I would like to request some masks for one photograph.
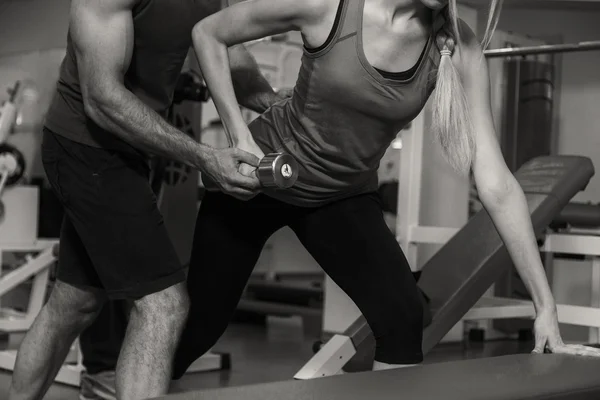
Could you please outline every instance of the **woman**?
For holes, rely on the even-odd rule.
[[[401,249],[385,223],[376,190],[378,163],[398,131],[420,113],[433,91],[433,128],[450,164],[462,174],[472,169],[479,193],[536,305],[535,352],[549,351],[585,355],[600,355],[596,349],[564,345],[559,333],[555,303],[542,267],[524,193],[506,166],[496,140],[490,106],[489,77],[482,49],[488,44],[498,19],[499,1],[493,0],[483,47],[466,24],[457,21],[455,0],[374,0],[250,0],[236,4],[201,21],[194,29],[193,40],[202,71],[232,144],[261,158],[266,152],[288,152],[300,163],[299,179],[293,188],[283,191],[266,191],[245,202],[219,193],[208,193],[199,212],[187,285],[192,305],[175,363],[175,376],[179,378],[191,362],[208,350],[224,332],[266,240],[279,228],[288,225],[325,272],[352,298],[366,318],[377,340],[374,370],[418,364],[424,359],[421,349],[423,313],[416,284]],[[229,73],[227,46],[293,30],[301,31],[306,49],[292,98],[277,103],[247,127],[238,108]],[[254,167],[241,164],[240,172],[252,176]]]

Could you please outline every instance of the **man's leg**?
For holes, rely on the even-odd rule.
[[[167,393],[174,347],[187,315],[187,296],[181,283],[185,281],[185,273],[169,237],[149,182],[148,161],[137,155],[84,146],[45,130],[42,153],[45,169],[57,178],[52,180],[55,191],[62,200],[67,215],[79,237],[83,248],[90,260],[96,278],[110,300],[126,300],[134,303],[128,330],[121,352],[124,361],[118,363],[118,374],[126,378],[117,380],[117,398],[124,400],[154,397]],[[57,278],[71,283],[82,269],[73,267],[69,269],[59,268]],[[64,262],[61,254],[59,264]]]
[[[81,333],[79,340],[85,372],[81,375],[80,400],[116,400],[116,371],[119,356],[125,336],[129,317],[130,305],[128,301],[122,300],[107,301],[94,322]]]
[[[9,400],[41,399],[50,386],[63,363],[73,342],[80,332],[93,321],[101,307],[104,297],[96,292],[79,289],[59,281],[57,281],[47,302],[35,320],[20,346],[13,374],[11,388],[9,392]]]
[[[117,399],[140,399],[152,397],[167,392],[170,384],[173,358],[187,315],[189,305],[185,283],[180,283],[159,292],[148,295],[139,300],[135,301],[131,313],[128,327],[117,368]]]
[[[85,370],[81,378],[80,392],[79,396],[80,400],[116,400],[116,372],[119,356],[125,336],[132,304],[128,301],[122,300],[114,300],[106,303],[96,319],[90,326],[83,331],[79,338],[83,365]],[[153,160],[150,184],[154,193],[158,198],[164,177],[164,160],[159,158]]]

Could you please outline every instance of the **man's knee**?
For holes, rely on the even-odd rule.
[[[95,291],[78,288],[60,281],[56,281],[48,300],[46,306],[47,311],[54,320],[64,322],[70,322],[79,326],[86,326],[92,323],[102,308],[105,301],[105,297],[102,293]]]
[[[148,318],[157,321],[163,321],[167,322],[172,326],[173,324],[182,328],[187,318],[189,310],[190,303],[187,291],[183,283],[180,283],[158,292],[145,296],[142,298],[134,301],[132,312],[141,318]]]

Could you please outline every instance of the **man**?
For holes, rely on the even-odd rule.
[[[42,148],[43,164],[51,186],[65,208],[56,283],[48,301],[32,325],[19,350],[9,395],[10,400],[42,398],[52,383],[74,339],[93,322],[107,299],[131,301],[131,311],[117,366],[116,397],[125,400],[160,396],[167,392],[171,376],[173,354],[187,316],[188,300],[184,285],[185,273],[169,238],[149,183],[148,153],[177,160],[202,171],[224,191],[238,198],[247,199],[255,195],[260,186],[257,177],[240,175],[238,168],[243,163],[256,167],[259,159],[238,149],[216,150],[200,144],[167,123],[163,117],[171,101],[174,87],[191,44],[191,31],[196,22],[220,9],[220,0],[72,0],[67,48],[55,97],[47,115]],[[241,105],[260,111],[274,100],[275,94],[256,68],[243,68],[252,64],[250,56],[239,46],[229,55],[250,85],[236,88]]]

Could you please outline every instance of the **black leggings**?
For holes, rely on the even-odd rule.
[[[245,202],[221,193],[211,192],[204,198],[198,215],[187,283],[191,302],[189,317],[175,358],[174,377],[179,378],[196,359],[211,349],[227,328],[265,243],[272,234],[284,226],[289,226],[307,250],[325,271],[356,304],[370,325],[376,340],[375,361],[391,364],[415,364],[423,361],[422,342],[423,308],[417,286],[408,263],[399,245],[384,220],[379,196],[376,192],[361,195],[316,208],[305,208],[293,206],[262,195]]]

